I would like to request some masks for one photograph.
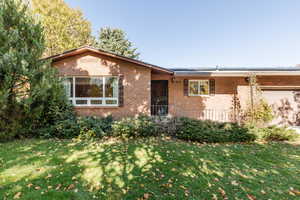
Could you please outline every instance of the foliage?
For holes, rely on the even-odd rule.
[[[62,120],[68,115],[72,115],[72,108],[68,101],[63,87],[57,75],[57,71],[46,61],[40,59],[44,51],[44,43],[43,30],[40,24],[36,22],[29,12],[27,6],[23,4],[20,0],[6,0],[0,2],[0,100],[0,140],[6,140],[15,137],[37,136],[39,129],[53,124],[58,120]]]
[[[216,122],[208,120],[199,120],[187,118],[180,118],[177,126],[176,137],[180,139],[191,141],[204,142],[208,143],[231,142],[247,142],[255,140],[255,136],[253,134],[249,133],[247,128],[239,126],[238,124],[232,123],[224,123]]]
[[[157,135],[158,132],[156,123],[153,121],[151,117],[141,115],[135,118],[125,118],[121,120],[117,121],[114,122],[112,126],[112,132],[113,136],[121,137],[125,138],[146,137],[153,136]]]
[[[113,53],[131,58],[138,59],[139,55],[140,54],[136,52],[137,48],[134,48],[132,42],[131,42],[126,38],[126,34],[123,30],[119,29],[109,28],[111,27],[107,27],[105,28],[101,28],[98,40],[95,46],[106,51],[112,52]]]
[[[299,137],[295,130],[291,129],[290,129],[287,127],[281,127],[273,125],[273,126],[266,127],[262,128],[254,127],[256,126],[249,127],[249,129],[252,133],[256,135],[256,136],[259,140],[270,141],[292,141]]]
[[[166,134],[164,135],[174,136],[177,130],[176,129],[178,120],[179,119],[175,117],[163,116],[152,116],[152,118],[155,123],[160,134]]]
[[[19,140],[7,143],[0,143],[0,196],[4,199],[14,199],[14,196],[19,196],[19,199],[32,199],[36,200],[55,199],[63,200],[78,199],[147,199],[159,199],[163,200],[172,199],[253,199],[298,199],[300,181],[298,177],[300,166],[300,149],[298,145],[291,145],[286,143],[248,144],[214,144],[200,145],[181,141],[167,140],[156,138],[144,138],[122,141],[117,140],[101,141],[56,140]]]
[[[81,139],[101,138],[103,137],[110,134],[111,130],[111,127],[113,120],[112,116],[108,116],[104,118],[100,118],[91,116],[75,117],[73,116],[69,118],[64,120],[58,121],[52,126],[43,130],[40,135],[43,137],[51,138],[55,137],[60,138],[75,138],[77,137]]]
[[[272,107],[263,99],[258,99],[260,100],[256,103],[254,105],[252,109],[249,107],[246,109],[244,115],[245,123],[252,123],[257,125],[260,126],[264,125],[269,122],[274,118]]]
[[[79,132],[79,137],[80,139],[84,139],[101,138],[110,134],[113,120],[111,116],[109,116],[104,118],[90,117],[80,117],[77,122],[79,126],[80,131]]]
[[[246,124],[250,124],[262,127],[264,126],[274,118],[272,107],[266,102],[262,96],[260,88],[257,82],[257,77],[253,74],[249,77],[250,97],[250,102],[246,109],[245,109],[242,119],[243,117],[243,122]]]
[[[57,54],[70,49],[77,48],[80,46],[87,45],[92,43],[91,32],[91,27],[90,23],[84,18],[82,13],[80,10],[69,7],[63,0],[31,0],[34,13],[39,17],[44,28],[44,33],[46,41],[46,48],[44,54],[46,56]]]

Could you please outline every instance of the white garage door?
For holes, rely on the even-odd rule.
[[[275,115],[275,119],[270,123],[272,124],[282,125],[295,126],[299,126],[300,124],[300,91],[298,90],[264,90],[263,89],[262,94],[266,101],[271,105]]]

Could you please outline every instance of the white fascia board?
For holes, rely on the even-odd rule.
[[[216,76],[216,77],[220,76],[225,77],[223,76],[234,77],[247,77],[252,74],[254,74],[260,76],[298,76],[300,75],[300,71],[192,71],[194,72],[188,71],[181,71],[179,72],[175,72],[174,76],[180,77],[181,76]]]

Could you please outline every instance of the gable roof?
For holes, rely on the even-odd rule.
[[[156,72],[161,72],[169,74],[172,74],[176,76],[249,76],[250,73],[254,73],[258,75],[300,75],[300,66],[294,66],[284,67],[280,66],[276,67],[235,67],[217,66],[213,67],[193,68],[165,68],[134,59],[123,56],[117,54],[92,47],[88,46],[81,47],[66,51],[60,54],[58,54],[44,58],[45,59],[52,59],[53,62],[61,60],[65,58],[81,54],[87,52],[93,52],[102,55],[107,56],[121,60],[136,64],[143,67],[149,68]]]
[[[69,50],[62,53],[51,56],[44,58],[45,59],[52,59],[52,62],[58,61],[68,57],[78,55],[87,52],[92,52],[96,53],[100,55],[108,56],[114,58],[132,63],[139,65],[143,67],[149,68],[153,70],[170,74],[173,74],[174,72],[172,70],[161,67],[141,61],[123,56],[114,53],[108,52],[103,50],[88,46],[85,46],[81,47]]]

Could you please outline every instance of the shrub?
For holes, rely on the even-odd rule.
[[[60,121],[59,121],[52,126],[43,130],[41,136],[45,137],[72,138],[78,137],[81,139],[97,138],[101,138],[106,135],[108,135],[111,131],[111,127],[113,120],[112,116],[104,117],[106,118],[90,117],[92,116],[84,117],[73,117],[73,116],[68,119]]]
[[[109,134],[111,130],[112,121],[113,121],[112,117],[110,116],[105,118],[89,117],[80,117],[77,121],[79,128],[79,138],[81,139],[100,138]]]
[[[245,111],[243,116],[242,117],[245,124],[254,124],[254,125],[262,127],[263,126],[269,122],[274,118],[272,107],[263,99],[261,99],[256,103],[254,104],[253,109],[249,106],[248,107]]]
[[[156,136],[158,132],[156,123],[151,119],[153,118],[146,116],[142,115],[135,118],[125,118],[119,121],[115,121],[112,126],[112,132],[113,136],[121,137],[126,138],[145,137],[150,136]]]
[[[297,138],[298,136],[298,135],[295,130],[287,128],[288,127],[282,127],[274,126],[275,125],[263,128],[251,127],[248,129],[255,134],[259,140],[272,141],[291,141]]]
[[[172,136],[174,136],[176,132],[176,125],[178,121],[178,118],[174,117],[164,116],[153,116],[150,118],[152,118],[156,125],[157,129],[160,133]]]
[[[177,124],[177,130],[175,136],[180,139],[191,141],[204,142],[210,143],[221,142],[246,142],[255,140],[255,136],[249,132],[247,128],[239,126],[238,124],[232,123],[223,123],[206,120],[200,120],[185,118],[180,118]]]
[[[40,130],[40,137],[47,138],[51,138],[55,137],[60,138],[70,138],[78,136],[80,130],[78,125],[77,122],[76,117],[71,117],[68,119],[62,120],[57,122],[50,126]]]

